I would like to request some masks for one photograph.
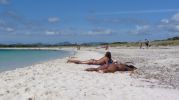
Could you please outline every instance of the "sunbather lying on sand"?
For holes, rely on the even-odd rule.
[[[117,71],[133,71],[137,69],[137,68],[132,65],[130,65],[119,63],[121,64],[115,63],[111,63],[113,64],[109,64],[108,66],[104,65],[106,66],[101,66],[97,68],[89,68],[84,71],[96,71],[104,73],[113,73]]]
[[[92,59],[85,61],[76,60],[70,59],[66,62],[70,63],[83,64],[90,64],[97,65],[101,65],[108,64],[106,65],[113,63],[113,60],[111,58],[111,53],[110,52],[106,52],[105,56],[101,58],[98,60]]]

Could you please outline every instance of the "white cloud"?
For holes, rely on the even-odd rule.
[[[165,27],[168,28],[169,31],[174,32],[178,32],[179,34],[179,25],[169,25]]]
[[[60,35],[61,32],[59,31],[46,31],[45,34],[48,35]]]
[[[95,14],[98,15],[110,15],[123,14],[136,14],[149,13],[160,13],[173,12],[178,12],[179,10],[179,9],[158,9],[156,10],[145,10],[131,11],[121,11],[111,12],[97,13]]]
[[[0,4],[8,4],[9,2],[9,0],[0,0]]]
[[[161,22],[158,26],[160,29],[167,30],[167,31],[173,33],[177,33],[175,32],[179,33],[179,13],[174,14],[172,17],[171,17],[167,19],[163,20],[165,19],[161,20]]]
[[[136,25],[135,29],[131,30],[130,33],[133,34],[149,34],[150,33],[152,29],[151,26],[147,25],[141,25],[143,26],[137,25]]]
[[[137,25],[135,24],[139,25],[143,25],[148,24],[148,21],[141,19],[129,17],[121,18],[123,17],[113,18],[114,17],[110,18],[104,18],[90,17],[90,15],[87,19],[87,21],[89,21],[91,23],[96,25],[101,24],[106,24],[117,25],[115,24],[123,25],[127,25],[129,24],[132,25],[130,24]]]
[[[16,30],[12,29],[14,28],[8,27],[5,29],[7,32],[12,32]]]
[[[9,27],[5,26],[1,26],[0,24],[0,31],[7,32],[14,32],[15,30],[16,29]]]
[[[140,31],[141,30],[145,30],[149,28],[149,26],[147,25],[139,26],[138,24],[136,27],[136,30]]]
[[[87,35],[109,35],[113,33],[114,32],[110,29],[95,29],[93,30],[89,31],[88,30]]]
[[[57,17],[50,17],[49,19],[48,17],[48,22],[51,23],[57,23],[61,20]]]
[[[179,25],[176,25],[176,28],[179,32]]]
[[[162,19],[161,22],[164,23],[169,23],[169,20],[167,19]]]
[[[24,35],[31,35],[31,33],[29,32],[24,32]]]
[[[53,31],[46,31],[46,35],[54,35],[57,34]]]
[[[178,13],[174,15],[173,15],[171,19],[171,20],[179,22],[179,13]]]

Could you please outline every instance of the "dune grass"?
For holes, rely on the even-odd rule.
[[[162,41],[159,40],[157,41],[151,41],[150,44],[152,46],[175,46],[179,45],[179,40],[160,40]],[[138,46],[139,48],[140,44],[139,42],[116,42],[108,44],[113,47],[118,46],[132,47],[137,47]],[[145,45],[143,42],[143,47]]]

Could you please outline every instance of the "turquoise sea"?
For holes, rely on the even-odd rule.
[[[54,59],[61,58],[71,55],[72,53],[68,51],[58,50],[59,51],[51,50],[24,50],[20,49],[22,50],[12,49],[0,49],[0,72],[4,71],[11,70],[18,68],[23,67],[34,64],[45,61]]]

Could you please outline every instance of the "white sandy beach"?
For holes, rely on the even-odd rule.
[[[135,75],[130,76],[129,72],[122,72],[108,73],[104,74],[95,72],[87,72],[83,70],[89,67],[98,67],[93,65],[80,65],[76,64],[66,63],[68,57],[30,66],[24,68],[20,68],[12,71],[0,72],[0,100],[26,100],[30,99],[35,100],[179,100],[179,89],[177,89],[179,80],[179,63],[179,47],[171,47],[167,49],[166,48],[156,49],[134,49],[128,48],[124,49],[118,48],[110,48],[110,50],[115,59],[121,62],[131,62],[138,68]],[[85,60],[93,58],[97,59],[103,56],[105,51],[100,49],[88,48],[82,48],[82,50],[78,51],[75,56],[79,59]],[[175,79],[171,80],[171,76],[173,76]]]

